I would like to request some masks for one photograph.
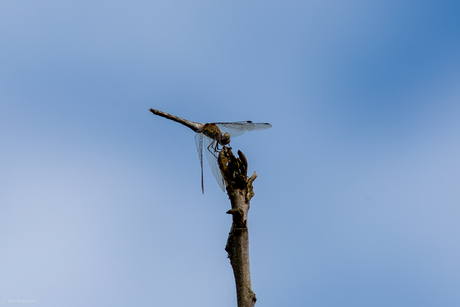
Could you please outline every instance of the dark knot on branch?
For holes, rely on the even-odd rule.
[[[228,214],[232,214],[233,218],[233,223],[236,228],[246,228],[246,221],[244,213],[244,211],[240,209],[232,209],[225,212]]]

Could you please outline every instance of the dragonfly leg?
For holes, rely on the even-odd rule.
[[[217,158],[218,158],[218,151],[219,153],[218,145],[218,141],[217,143],[214,139],[207,147],[207,149],[211,154]],[[212,150],[210,148],[211,146]],[[217,145],[214,145],[215,144]]]

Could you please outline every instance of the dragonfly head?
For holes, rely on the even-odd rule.
[[[230,134],[226,132],[221,135],[221,138],[219,143],[222,145],[226,145],[230,143]]]

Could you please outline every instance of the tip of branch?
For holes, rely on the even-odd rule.
[[[258,176],[256,172],[254,172],[254,173],[248,180],[248,184],[252,184],[253,182]]]

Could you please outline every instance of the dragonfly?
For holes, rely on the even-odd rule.
[[[229,146],[231,138],[239,136],[247,132],[267,129],[272,127],[272,125],[268,123],[254,123],[251,121],[225,122],[206,123],[204,124],[190,121],[173,115],[168,113],[151,108],[150,111],[154,114],[179,123],[191,129],[195,132],[195,142],[199,157],[201,169],[201,180],[202,192],[204,195],[203,162],[203,146],[204,144],[206,156],[212,172],[222,190],[225,192],[226,188],[226,185],[219,168],[218,162],[219,146]]]

